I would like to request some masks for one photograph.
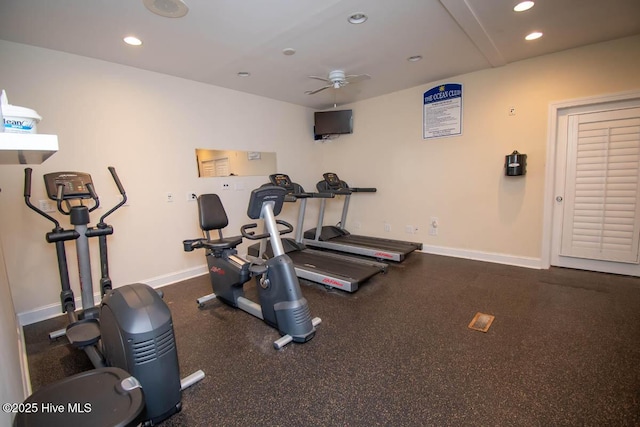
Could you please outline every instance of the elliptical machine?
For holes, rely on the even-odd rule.
[[[108,167],[111,175],[122,197],[121,201],[103,215],[96,227],[89,227],[90,215],[100,204],[90,174],[76,172],[61,172],[46,174],[44,178],[48,197],[56,202],[57,209],[61,214],[69,216],[73,229],[65,230],[57,220],[30,202],[32,169],[25,168],[24,198],[27,206],[54,224],[53,230],[46,234],[47,243],[55,243],[62,290],[60,294],[62,311],[67,314],[69,323],[65,331],[49,337],[65,335],[73,346],[84,351],[96,369],[82,373],[42,388],[27,399],[25,403],[42,405],[61,404],[64,410],[56,413],[67,421],[77,415],[83,425],[97,425],[101,424],[122,425],[136,424],[153,425],[182,410],[181,390],[204,378],[204,373],[200,370],[181,381],[171,313],[159,294],[148,285],[137,283],[113,289],[108,273],[107,236],[113,234],[113,227],[105,223],[105,219],[127,202],[126,194],[114,168]],[[74,294],[70,286],[65,247],[65,241],[75,241],[82,298],[82,310],[77,313]],[[89,243],[90,237],[98,237],[101,263],[101,304],[97,307],[94,302]],[[21,413],[16,416],[15,425],[54,425],[51,414],[43,410],[30,413]],[[71,406],[80,400],[89,405],[89,412],[79,410],[87,408]],[[93,206],[85,206],[83,200],[92,200]]]
[[[253,190],[251,194],[247,214],[252,219],[263,219],[268,233],[256,234],[250,230],[257,227],[256,223],[246,224],[241,227],[241,236],[223,237],[222,229],[228,225],[228,218],[218,195],[214,194],[203,194],[198,197],[198,203],[200,226],[205,234],[204,238],[183,240],[184,250],[190,252],[199,248],[205,248],[213,293],[197,300],[199,306],[216,297],[227,304],[240,309],[263,320],[271,326],[277,329],[282,336],[272,344],[276,349],[280,349],[290,342],[304,343],[312,339],[321,320],[317,317],[312,319],[307,301],[302,295],[293,264],[290,259],[284,252],[280,236],[294,229],[288,222],[274,219],[281,211],[286,193],[284,188],[269,185]],[[251,263],[237,255],[236,247],[241,243],[243,237],[252,240],[271,239],[274,257],[262,263]],[[260,304],[251,301],[244,297],[243,285],[253,277],[255,278]],[[218,231],[218,239],[211,239],[210,231]],[[278,231],[278,224],[286,228]]]

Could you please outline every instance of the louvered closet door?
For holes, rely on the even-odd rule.
[[[640,225],[640,107],[621,110],[569,116],[568,157],[562,239],[560,255],[581,258],[638,264]]]

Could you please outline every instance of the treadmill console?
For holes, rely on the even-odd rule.
[[[342,188],[342,182],[338,176],[334,173],[324,173],[323,177],[325,181],[328,185],[329,189],[333,189],[336,190]]]
[[[56,172],[44,175],[45,186],[49,199],[57,201],[59,196],[59,187],[62,187],[61,200],[76,199],[87,199],[92,198],[92,191],[88,188],[93,186],[90,174],[79,172]]]
[[[274,185],[284,188],[290,192],[294,190],[294,186],[291,180],[288,175],[284,174],[273,174],[269,176],[270,182]]]

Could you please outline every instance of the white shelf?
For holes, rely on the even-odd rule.
[[[24,134],[4,132],[0,134],[0,164],[4,165],[11,164],[39,164],[43,162],[58,151],[58,140],[57,135],[39,134]]]

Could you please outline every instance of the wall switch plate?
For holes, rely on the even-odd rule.
[[[430,218],[429,229],[429,235],[435,236],[439,235],[438,234],[439,221],[437,217],[432,217]]]
[[[169,202],[173,202],[174,200],[173,194],[171,192],[167,192],[166,195],[166,201]]]
[[[48,200],[40,200],[38,201],[39,209],[47,213],[55,212],[56,209],[52,206],[55,206]]]
[[[195,201],[197,200],[197,196],[195,192],[191,191],[190,191],[186,193],[186,200],[189,201]]]

